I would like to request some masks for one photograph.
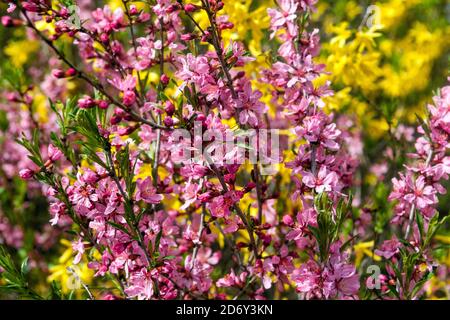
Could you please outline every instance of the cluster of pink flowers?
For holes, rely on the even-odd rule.
[[[357,160],[351,157],[345,148],[342,132],[333,121],[333,117],[325,113],[322,109],[325,105],[322,99],[333,94],[328,84],[317,88],[312,83],[323,72],[325,66],[315,64],[312,59],[319,53],[319,41],[318,30],[308,33],[304,25],[298,25],[299,16],[308,13],[313,2],[280,0],[278,9],[270,9],[272,37],[276,35],[282,43],[278,50],[281,61],[274,63],[271,69],[264,72],[264,80],[274,87],[273,102],[292,122],[294,126],[293,131],[298,138],[305,142],[299,146],[295,160],[286,164],[296,175],[300,174],[302,178],[294,177],[297,189],[294,194],[300,197],[303,209],[297,214],[297,220],[295,224],[290,216],[284,216],[284,222],[294,229],[286,235],[288,240],[295,240],[298,248],[312,252],[310,259],[294,272],[293,279],[296,283],[298,292],[307,293],[305,297],[328,298],[332,296],[356,296],[359,286],[359,280],[354,266],[345,263],[347,257],[339,254],[339,242],[334,243],[325,262],[318,262],[314,257],[318,244],[312,236],[309,227],[317,227],[317,209],[311,204],[314,194],[328,193],[331,198],[338,199],[345,196],[342,192],[345,188],[351,186],[353,173],[358,164]]]
[[[450,86],[442,88],[440,94],[433,98],[434,105],[429,104],[427,108],[429,113],[429,118],[428,122],[421,125],[418,129],[420,136],[416,139],[415,146],[416,151],[408,156],[416,162],[406,166],[406,172],[400,174],[399,178],[392,179],[393,186],[393,190],[389,198],[391,200],[398,200],[395,209],[396,215],[392,221],[400,223],[410,219],[410,213],[418,210],[423,217],[427,220],[433,217],[436,212],[436,206],[438,202],[437,194],[446,194],[446,189],[442,186],[441,182],[448,179],[450,172],[450,156],[448,156],[450,127]]]
[[[282,293],[288,287],[302,299],[357,299],[360,288],[360,276],[351,261],[350,241],[364,233],[371,221],[370,211],[363,211],[354,223],[355,234],[344,234],[341,229],[343,220],[351,218],[351,205],[358,206],[363,199],[349,197],[362,152],[361,137],[351,117],[326,113],[324,99],[333,94],[329,83],[318,87],[313,82],[325,72],[325,66],[313,62],[320,50],[318,29],[309,32],[308,19],[317,0],[277,0],[277,8],[269,9],[271,39],[279,44],[277,62],[262,72],[261,79],[272,91],[271,107],[276,111],[273,117],[243,67],[252,60],[240,42],[223,43],[222,31],[235,27],[222,12],[224,2],[217,0],[202,0],[200,6],[172,0],[158,0],[145,11],[124,0],[122,8],[90,8],[90,4],[83,2],[78,13],[81,19],[77,24],[68,8],[41,0],[9,1],[9,15],[1,21],[7,27],[29,26],[30,35],[41,40],[59,59],[51,59],[49,75],[35,69],[33,77],[41,82],[39,89],[49,97],[54,111],[44,126],[33,118],[31,86],[24,92],[8,91],[8,105],[0,105],[0,110],[5,110],[10,124],[0,155],[0,167],[8,178],[18,175],[29,182],[30,191],[39,186],[32,178],[42,183],[42,191],[49,203],[50,223],[57,231],[77,230],[72,243],[75,265],[87,257],[96,277],[113,277],[122,297],[144,299],[250,298],[263,300],[271,287]],[[416,142],[416,166],[407,166],[407,174],[395,180],[391,199],[397,199],[395,222],[404,221],[412,211],[419,210],[428,222],[434,214],[438,194],[445,191],[439,181],[448,178],[449,168],[448,146],[450,89],[446,86],[430,107],[430,123],[419,130],[422,135]],[[260,130],[269,128],[290,129],[296,138],[286,149],[293,148],[295,157],[280,164],[290,169],[292,181],[280,190],[281,175],[263,176],[257,163],[250,170],[239,161],[249,151],[238,145],[223,155],[216,144],[208,155],[203,154],[203,132],[225,136],[244,129]],[[21,245],[22,231],[12,228],[0,212],[0,241],[16,247]],[[54,43],[63,36],[75,43],[80,62],[75,64]],[[375,253],[387,259],[398,258],[401,246],[395,238],[384,243]],[[66,84],[76,78],[81,82],[81,96],[72,101]],[[203,29],[192,14],[200,9],[207,15],[210,26]],[[48,34],[35,26],[40,19],[54,23],[54,32]],[[47,228],[37,239],[43,248],[51,244]],[[176,129],[182,129],[194,136],[193,141],[180,141]],[[182,149],[196,155],[180,162]],[[14,142],[24,132],[22,146]],[[41,132],[36,142],[34,128]],[[293,206],[283,206],[289,197]],[[119,298],[112,292],[107,298]],[[31,107],[24,112],[22,104]]]
[[[437,266],[433,258],[431,249],[429,245],[430,237],[435,231],[436,224],[446,220],[439,221],[439,214],[436,209],[438,202],[437,194],[445,194],[446,190],[441,184],[443,180],[448,180],[450,159],[448,155],[450,126],[450,87],[446,86],[441,89],[438,95],[433,98],[434,104],[427,105],[428,117],[418,128],[419,135],[415,143],[415,152],[408,155],[415,162],[409,165],[405,165],[406,173],[400,173],[398,178],[392,178],[393,188],[388,200],[396,200],[394,211],[395,215],[391,222],[401,225],[405,231],[404,237],[408,245],[400,241],[395,235],[390,239],[383,242],[374,252],[388,261],[386,269],[387,276],[382,274],[379,280],[384,284],[383,292],[388,291],[387,283],[397,286],[399,297],[416,299],[422,291],[413,289],[419,282]],[[405,266],[405,261],[403,257],[405,253],[416,254],[416,260],[412,266]],[[410,267],[408,272],[396,272],[394,265],[406,269]],[[415,296],[407,295],[415,291]]]

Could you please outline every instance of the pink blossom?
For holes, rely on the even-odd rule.
[[[161,194],[157,194],[156,188],[152,185],[152,180],[148,177],[144,179],[145,180],[139,179],[137,182],[136,196],[135,196],[137,201],[142,200],[147,203],[152,204],[156,204],[160,203],[163,199],[163,197]]]
[[[305,173],[302,180],[305,185],[313,189],[318,193],[335,191],[339,191],[338,177],[336,173],[332,171],[328,171],[328,170],[325,166],[321,166],[316,178],[312,173],[308,172]]]

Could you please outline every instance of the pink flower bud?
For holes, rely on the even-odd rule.
[[[125,117],[127,114],[128,113],[124,110],[120,108],[116,108],[114,111],[114,115],[122,117]]]
[[[85,98],[80,98],[78,101],[78,106],[83,109],[88,109],[94,107],[96,105],[94,100],[91,97],[87,96],[83,97]]]
[[[172,118],[170,117],[166,117],[163,122],[164,122],[165,126],[169,127],[173,125],[174,122]]]
[[[59,78],[64,78],[65,76],[65,74],[63,70],[59,69],[55,69],[52,71],[52,75],[56,78],[61,79]]]
[[[166,12],[167,10],[167,13],[172,13],[180,9],[180,5],[177,3],[171,5],[167,8]]]
[[[123,100],[124,105],[129,106],[133,105],[134,104],[136,100],[136,96],[134,92],[135,91],[128,90],[124,93]]]
[[[7,94],[6,92],[6,97],[8,101],[13,102],[19,102],[20,100],[20,95],[19,97],[18,93],[14,92],[8,92]]]
[[[51,144],[48,147],[48,156],[50,161],[54,162],[61,158],[62,154],[61,150],[60,150]]]
[[[288,215],[284,215],[282,219],[283,223],[288,226],[292,226],[294,225],[294,221],[292,217]]]
[[[97,102],[98,107],[101,109],[107,109],[109,107],[109,103],[108,102],[104,100],[101,100]]]
[[[28,180],[32,178],[34,174],[34,172],[32,170],[28,169],[22,169],[21,171],[20,169],[19,175],[21,179]]]
[[[193,4],[189,3],[184,6],[184,10],[187,12],[191,13],[196,11],[200,8],[199,7]]]
[[[123,136],[128,135],[132,133],[136,130],[137,127],[135,126],[128,126],[126,127],[122,127],[116,132],[120,135],[118,136]]]
[[[109,37],[108,34],[104,33],[103,32],[100,36],[100,40],[102,43],[106,43],[109,41]]]
[[[223,176],[225,177],[224,178],[225,182],[229,183],[230,184],[234,184],[236,178],[235,174],[227,174]]]
[[[122,121],[122,117],[117,115],[113,115],[110,120],[111,125],[115,125],[121,122]]]
[[[164,110],[167,114],[167,115],[171,116],[173,115],[175,111],[175,107],[171,101],[167,101],[165,106]]]
[[[249,182],[246,187],[245,189],[249,191],[255,188],[256,186],[257,185],[253,182]]]
[[[195,35],[191,33],[186,33],[188,34],[182,34],[180,37],[181,40],[184,41],[189,41],[195,39],[196,37]]]
[[[131,5],[129,9],[130,16],[131,15],[137,15],[139,12],[136,6],[135,5]]]
[[[170,79],[166,74],[162,74],[160,79],[161,83],[165,86],[169,83]]]
[[[70,15],[70,13],[68,9],[64,7],[63,6],[59,12],[59,15],[64,18],[67,19]]]
[[[9,16],[2,16],[1,21],[2,25],[5,27],[12,27],[14,26],[14,22],[12,18]]]
[[[245,71],[240,71],[236,74],[235,79],[237,79],[241,78],[245,76]]]
[[[76,75],[77,73],[77,72],[74,68],[70,68],[65,72],[65,76],[68,77],[72,77]]]
[[[230,22],[225,22],[227,23],[223,23],[219,25],[219,29],[222,30],[228,29],[232,29],[234,28],[234,24]]]
[[[23,4],[22,2],[22,7],[27,11],[31,12],[35,12],[36,13],[41,11],[38,5],[34,3],[28,2],[24,2]]]
[[[209,201],[212,197],[211,192],[207,191],[209,192],[206,192],[197,196],[198,199],[203,203],[205,203]]]

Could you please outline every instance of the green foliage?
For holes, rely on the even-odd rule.
[[[339,239],[339,233],[346,217],[350,210],[352,197],[350,196],[348,200],[340,199],[334,211],[333,201],[330,199],[326,193],[321,193],[316,195],[314,200],[315,208],[318,214],[317,217],[317,228],[311,226],[310,228],[318,244],[321,261],[325,262],[328,258],[331,244]]]
[[[32,299],[39,300],[44,299],[30,287],[27,278],[27,258],[23,261],[20,268],[17,268],[11,256],[3,246],[0,246],[0,266],[4,271],[0,273],[0,277],[6,281],[6,285],[0,286],[0,290],[19,295],[19,297]]]

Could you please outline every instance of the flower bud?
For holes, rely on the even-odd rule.
[[[120,108],[116,108],[114,111],[114,115],[120,116],[121,117],[125,117],[127,114],[128,113],[124,110]]]
[[[180,5],[177,3],[175,3],[171,5],[166,9],[167,13],[172,13],[180,9]]]
[[[230,184],[234,184],[236,178],[235,174],[227,174],[223,176],[225,177],[224,178],[225,182],[229,183]]]
[[[169,84],[170,79],[166,74],[162,74],[160,78],[161,83],[165,86],[167,86],[168,82]]]
[[[135,91],[127,90],[124,94],[123,98],[123,102],[125,106],[130,106],[134,104],[136,100],[136,96],[134,92]]]
[[[128,135],[134,132],[137,128],[136,126],[129,126],[125,127],[119,128],[120,129],[116,132],[120,135],[118,136],[123,136]]]
[[[135,5],[131,5],[129,9],[130,16],[131,15],[137,15],[139,12],[136,6]]]
[[[66,8],[64,7],[63,6],[59,12],[59,15],[65,19],[69,18],[70,14],[69,10]]]
[[[224,5],[225,4],[221,1],[219,2],[218,2],[216,6],[216,10],[219,11],[223,9]]]
[[[171,116],[173,115],[175,111],[175,107],[171,101],[167,101],[165,105],[164,111],[168,114],[167,115]]]
[[[28,2],[23,2],[22,5],[23,9],[27,10],[25,11],[33,12],[37,13],[41,11],[38,5],[34,3]]]
[[[63,154],[60,150],[51,144],[48,147],[48,156],[50,161],[53,162],[54,162],[60,159]]]
[[[283,223],[288,226],[292,226],[294,225],[294,221],[293,218],[289,215],[284,215],[282,219]]]
[[[14,22],[12,18],[9,16],[2,16],[1,21],[2,25],[5,27],[12,27],[14,26]]]
[[[109,107],[109,103],[105,100],[99,100],[101,101],[97,101],[97,104],[100,109],[107,109]]]
[[[103,33],[101,34],[100,35],[100,40],[102,43],[106,43],[109,41],[109,37],[108,34],[104,33]]]
[[[189,3],[184,6],[184,10],[187,12],[191,13],[196,11],[200,8],[199,7],[193,4]]]
[[[72,77],[76,75],[77,73],[77,71],[73,68],[69,68],[65,73],[66,76],[68,77]]]
[[[28,180],[32,178],[34,174],[34,171],[33,171],[29,169],[22,169],[21,171],[20,169],[19,175],[21,179]]]
[[[200,114],[197,114],[196,121],[198,121],[202,122],[206,120],[206,116],[202,113],[198,113]]]
[[[164,122],[165,126],[170,127],[172,126],[174,122],[172,118],[170,117],[166,117],[163,122]]]
[[[182,34],[180,37],[181,40],[184,41],[189,41],[195,39],[196,37],[195,35],[191,33],[186,33],[188,34]]]
[[[117,115],[113,115],[110,120],[110,124],[113,125],[115,125],[121,122],[122,121],[122,117]]]
[[[221,24],[220,23],[219,28],[220,30],[231,29],[235,28],[234,27],[234,24],[230,22],[226,22]]]
[[[79,99],[78,102],[78,106],[83,109],[88,109],[94,107],[96,104],[94,100],[90,97],[89,96],[85,96],[85,97]]]

